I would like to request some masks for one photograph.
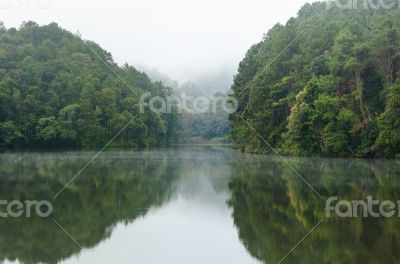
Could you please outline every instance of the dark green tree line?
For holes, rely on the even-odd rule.
[[[332,5],[303,33],[302,38],[295,41],[270,67],[264,69],[275,57],[327,7],[325,3],[306,4],[299,12],[297,17],[291,19],[284,25],[278,24],[265,35],[263,40],[248,51],[245,58],[240,64],[232,89],[239,102],[238,111],[230,116],[233,140],[245,150],[260,152],[267,151],[268,147],[239,116],[244,118],[272,145],[286,154],[305,155],[373,157],[394,157],[400,154],[400,131],[398,107],[399,102],[400,38],[400,13],[399,9],[385,10],[366,9],[346,10]],[[250,84],[249,88],[242,92]]]
[[[54,23],[44,26],[40,26],[33,22],[26,22],[18,29],[13,28],[7,29],[0,24],[0,146],[5,147],[17,146],[22,147],[62,147],[66,146],[79,147],[97,147],[107,142],[119,132],[133,117],[138,116],[118,137],[112,144],[140,147],[163,145],[169,143],[175,138],[178,119],[178,114],[161,115],[148,111],[139,114],[140,95],[149,92],[157,96],[166,97],[173,91],[159,83],[154,83],[143,73],[128,65],[121,67],[114,62],[111,54],[102,49],[94,42],[83,40]],[[94,53],[98,54],[128,85],[124,84]]]

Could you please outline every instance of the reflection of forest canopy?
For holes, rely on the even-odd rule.
[[[252,159],[239,162],[231,168],[234,174],[230,183],[232,197],[229,203],[232,208],[235,224],[238,228],[240,237],[247,249],[253,256],[266,263],[276,263],[288,253],[291,248],[299,242],[301,238],[310,231],[319,220],[325,217],[324,207],[325,203],[320,199],[289,169],[284,168],[281,161],[267,158],[261,158],[256,162]],[[325,220],[287,259],[287,263],[399,263],[400,259],[400,225],[398,218],[382,219],[361,218],[349,219],[341,219],[333,217]],[[341,199],[352,200],[360,200],[370,196],[382,201],[387,200],[395,201],[400,199],[399,163],[378,161],[374,162],[358,161],[307,159],[293,159],[292,162],[318,192],[325,197],[337,196]]]
[[[53,217],[62,224],[83,248],[91,248],[109,237],[114,226],[120,222],[128,223],[145,214],[151,206],[160,206],[170,196],[171,184],[174,179],[176,164],[161,158],[152,160],[123,158],[117,153],[107,153],[107,159],[97,161],[55,200],[50,200],[64,185],[77,169],[77,164],[85,162],[84,158],[71,155],[59,156],[53,159],[46,155],[33,156],[29,154],[18,157],[14,155],[1,156],[0,174],[2,178],[0,184],[0,199],[5,200],[42,200],[46,199],[52,201],[54,208]],[[37,217],[29,218],[0,218],[0,261],[9,260],[17,260],[23,263],[56,263],[80,252],[80,248],[55,225],[51,219],[44,219]],[[15,171],[20,171],[19,175],[15,175]],[[49,179],[48,174],[55,177]]]

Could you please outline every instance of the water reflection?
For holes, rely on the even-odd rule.
[[[233,215],[235,224],[238,228],[240,237],[249,252],[255,257],[265,263],[277,263],[308,233],[317,222],[325,216],[324,208],[325,203],[321,200],[291,171],[278,159],[262,156],[247,156],[232,163],[232,178],[229,185],[232,195],[229,205],[233,208]],[[366,218],[346,219],[334,217],[327,219],[285,259],[285,263],[400,263],[400,223],[399,218],[379,219]],[[295,166],[315,189],[325,197],[337,196],[341,199],[352,200],[361,200],[369,196],[379,200],[391,200],[396,201],[400,199],[400,163],[392,161],[333,160],[311,159],[290,159],[291,163]]]
[[[231,219],[231,209],[227,207],[226,202],[230,196],[227,183],[231,174],[229,162],[234,152],[228,149],[196,148],[136,152],[106,152],[81,175],[54,201],[54,217],[82,247],[77,246],[51,219],[33,218],[0,218],[0,262],[11,263],[97,263],[172,263],[259,263],[248,254],[238,238],[236,229]],[[73,153],[17,154],[0,155],[0,200],[37,200],[50,199],[81,169],[94,153]]]
[[[0,172],[1,177],[0,190],[0,200],[40,200],[47,199],[53,202],[54,210],[53,217],[58,220],[79,243],[83,248],[91,248],[110,237],[114,226],[122,220],[126,225],[146,214],[150,207],[157,207],[167,200],[172,192],[171,185],[177,173],[179,166],[174,165],[176,161],[167,161],[167,157],[153,159],[145,156],[141,153],[107,153],[94,164],[72,184],[55,200],[51,199],[84,164],[93,153],[72,153],[56,154],[45,154],[1,155]],[[73,255],[79,253],[81,249],[54,224],[51,219],[44,219],[37,217],[31,218],[0,218],[0,261],[9,260],[17,260],[22,263],[56,263]]]
[[[94,153],[80,153],[6,154],[0,155],[0,200],[38,200],[49,199],[54,205],[54,218],[78,241],[82,248],[78,246],[49,219],[33,218],[0,218],[0,263],[57,263],[70,264],[94,262],[98,264],[115,262],[120,263],[172,264],[183,263],[228,263],[233,264],[278,263],[320,219],[325,217],[324,202],[278,158],[256,155],[247,155],[225,148],[206,148],[200,147],[138,152],[130,151],[105,153],[89,167],[53,201],[52,197],[84,166]],[[398,218],[380,219],[363,218],[349,219],[333,217],[327,219],[285,259],[284,263],[400,263],[400,222]],[[394,161],[334,160],[293,158],[289,160],[311,185],[324,197],[335,196],[348,200],[361,200],[368,196],[381,200],[400,200],[400,163]]]

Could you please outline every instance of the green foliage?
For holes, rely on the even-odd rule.
[[[37,135],[38,139],[40,140],[49,141],[54,140],[58,138],[59,131],[59,127],[58,122],[57,122],[55,117],[51,117],[47,118],[40,118],[37,123],[37,129],[36,127]]]
[[[271,150],[242,119],[243,118],[267,141],[274,147],[287,154],[306,155],[374,157],[382,156],[393,157],[400,152],[397,133],[400,129],[395,121],[400,119],[398,110],[399,99],[393,86],[399,74],[400,56],[400,11],[395,9],[391,10],[343,10],[333,6],[317,19],[303,35],[301,41],[296,41],[276,60],[276,56],[319,14],[326,8],[324,3],[306,4],[300,11],[297,17],[289,20],[286,25],[277,25],[266,34],[263,41],[252,47],[240,65],[232,89],[239,102],[239,109],[230,116],[232,135],[232,139],[245,150],[262,152]]]
[[[33,22],[26,22],[18,30],[1,27],[0,34],[0,120],[1,128],[0,145],[8,147],[14,146],[25,147],[98,147],[107,142],[123,129],[129,121],[138,116],[114,141],[114,145],[141,147],[158,146],[170,143],[176,138],[179,117],[176,111],[171,114],[139,113],[139,98],[144,92],[166,98],[172,91],[160,83],[152,83],[147,76],[129,65],[119,66],[113,61],[111,54],[102,49],[95,43],[82,40],[76,36],[62,29],[55,23],[41,27]],[[130,87],[126,86],[88,47],[89,45]]]
[[[229,136],[230,132],[229,121],[229,113],[231,105],[229,94],[216,93],[209,104],[204,106],[204,111],[197,112],[194,108],[189,110],[191,111],[183,110],[182,123],[181,142],[188,143],[211,143],[224,144],[230,142]]]
[[[387,101],[386,111],[380,116],[378,125],[380,130],[379,136],[377,142],[382,151],[384,155],[390,157],[394,157],[400,153],[400,89],[400,77],[397,82],[391,86]]]
[[[21,133],[19,131],[16,125],[11,121],[6,121],[8,122],[4,122],[0,123],[0,142],[2,142],[7,146],[13,143],[17,140],[22,138],[23,137]]]

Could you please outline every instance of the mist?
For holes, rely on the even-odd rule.
[[[33,20],[41,25],[56,22],[67,30],[80,33],[84,39],[92,40],[98,43],[112,54],[115,60],[120,64],[128,63],[139,68],[155,70],[167,76],[172,80],[182,83],[189,81],[194,82],[208,93],[215,91],[227,91],[231,85],[239,63],[250,46],[262,39],[263,35],[276,23],[285,23],[290,17],[294,16],[301,6],[310,1],[302,0],[284,0],[276,1],[254,0],[221,0],[217,1],[207,0],[198,1],[188,0],[141,0],[125,1],[121,0],[107,1],[96,1],[92,0],[82,1],[73,0],[67,1],[43,0],[11,0],[2,2],[0,8],[1,21],[8,27],[19,27],[23,21]]]

